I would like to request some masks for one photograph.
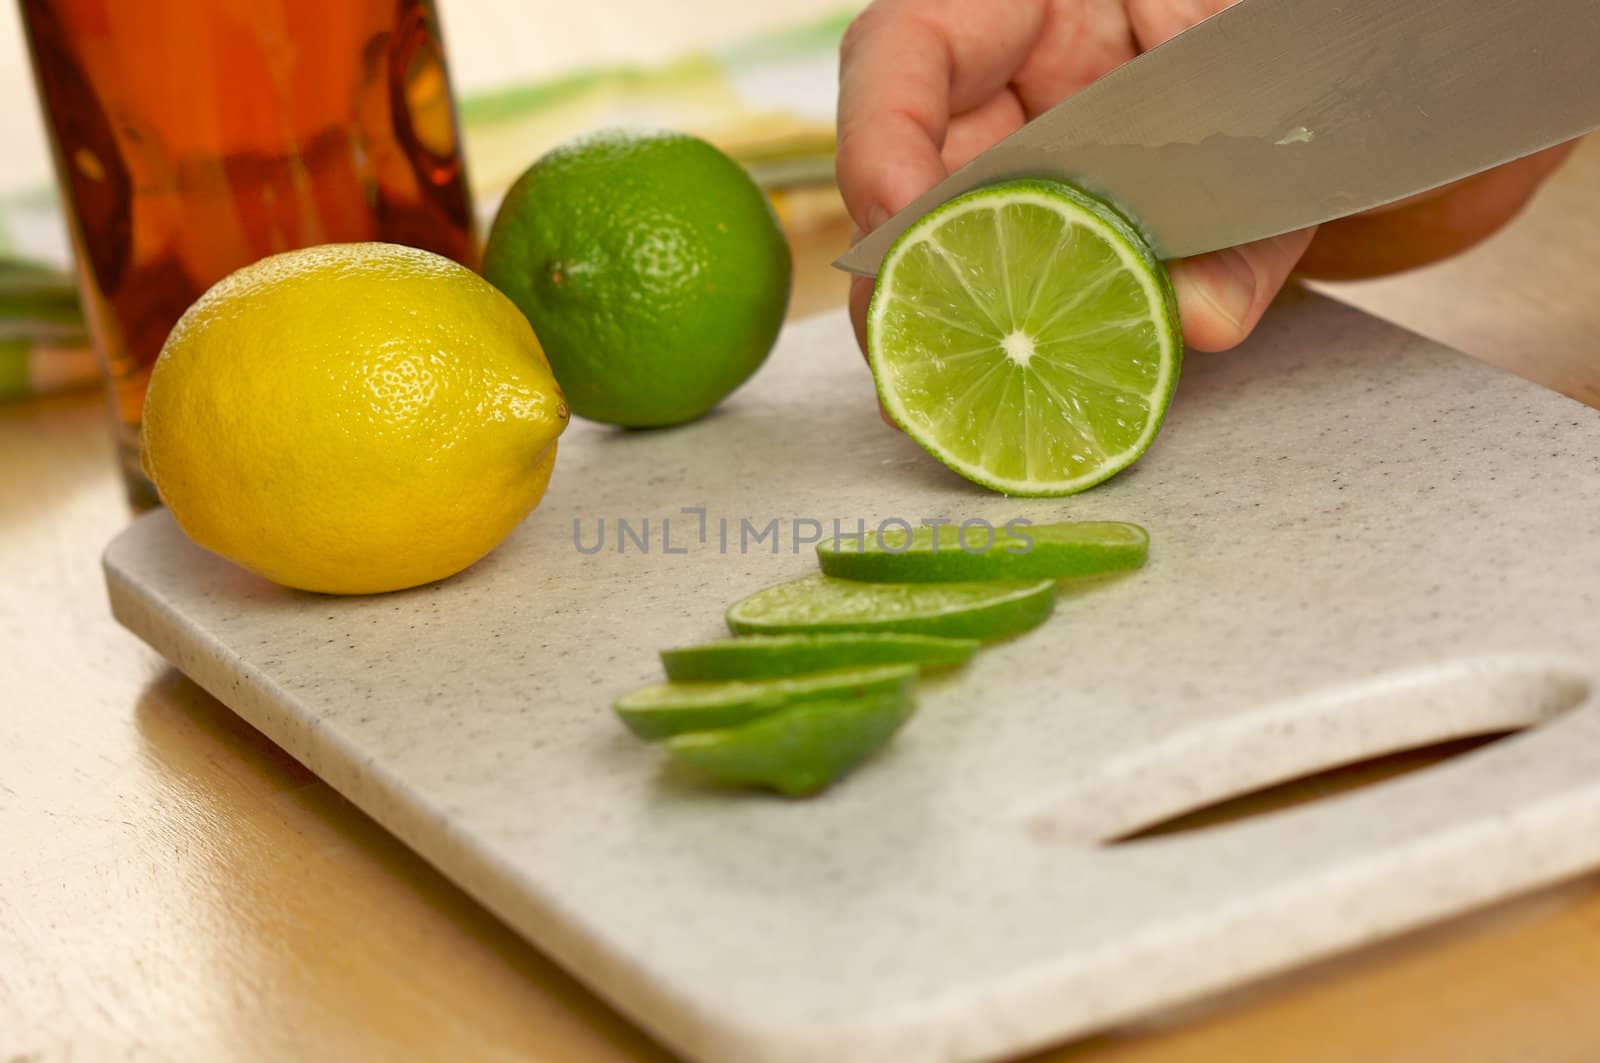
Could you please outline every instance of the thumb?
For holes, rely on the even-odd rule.
[[[1168,264],[1186,342],[1200,351],[1222,351],[1238,345],[1249,335],[1308,247],[1316,230],[1309,228]]]

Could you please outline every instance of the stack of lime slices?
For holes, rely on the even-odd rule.
[[[1175,300],[1166,270],[1136,229],[1113,208],[1072,186],[1045,180],[1017,180],[984,187],[957,197],[921,218],[901,235],[882,262],[867,319],[868,355],[883,408],[891,419],[934,457],[964,477],[1008,495],[1064,496],[1098,484],[1132,464],[1149,448],[1161,425],[1178,378],[1183,347]]]
[[[1107,204],[1059,182],[1024,180],[986,187],[953,199],[906,230],[883,261],[867,321],[869,359],[884,410],[906,433],[957,473],[1006,494],[1048,496],[1077,492],[1115,475],[1145,453],[1158,432],[1178,377],[1182,348],[1173,292],[1165,270],[1132,225]],[[1135,524],[1097,522],[1015,527],[974,544],[957,525],[843,539],[818,547],[822,572],[763,590],[731,606],[725,618],[736,639],[662,652],[669,682],[624,696],[615,708],[627,726],[718,781],[801,795],[820,790],[885,744],[912,712],[910,682],[919,670],[960,666],[982,642],[1021,635],[1051,615],[1059,580],[1135,569],[1145,562],[1149,537]]]
[[[960,538],[958,529],[948,526],[896,537],[891,533],[836,540],[818,547],[823,572],[764,589],[733,604],[725,616],[735,638],[661,651],[668,682],[638,689],[615,702],[617,716],[641,739],[660,742],[666,753],[724,784],[765,787],[793,797],[820,791],[885,744],[913,712],[912,681],[921,672],[959,667],[984,643],[1019,635],[1042,623],[1053,610],[1058,580],[1135,569],[1144,563],[1149,538],[1138,526],[1108,521],[1038,526],[991,536],[981,545]]]

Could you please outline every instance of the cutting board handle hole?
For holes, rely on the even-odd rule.
[[[1355,686],[1314,693],[1261,710],[1182,730],[1139,751],[1119,757],[1023,813],[1025,830],[1039,841],[1116,846],[1219,827],[1393,781],[1489,748],[1561,717],[1591,699],[1595,685],[1578,669],[1546,661],[1506,657],[1463,661],[1456,664],[1382,676]]]
[[[1504,731],[1483,735],[1468,736],[1382,755],[1281,782],[1174,816],[1121,837],[1108,839],[1106,844],[1117,845],[1199,831],[1272,814],[1315,801],[1349,793],[1427,769],[1451,759],[1469,754],[1522,731]]]

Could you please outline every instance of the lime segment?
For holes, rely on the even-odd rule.
[[[1053,609],[1056,587],[1054,580],[1023,582],[869,583],[812,575],[760,591],[736,603],[726,614],[730,629],[739,634],[814,633],[848,631],[917,633],[959,638],[998,639],[1021,633],[1041,623]]]
[[[1148,536],[1144,529],[1132,523],[1088,521],[1042,525],[962,526],[947,524],[919,527],[909,534],[897,529],[840,539],[817,546],[822,571],[828,575],[869,582],[930,582],[1009,579],[1053,579],[1092,576],[1142,567],[1148,553]]]
[[[788,676],[854,667],[903,663],[925,667],[951,667],[968,661],[980,644],[975,640],[895,633],[841,633],[816,635],[751,636],[662,651],[661,658],[668,677],[679,682]]]
[[[917,670],[908,664],[871,668],[849,669],[789,678],[655,684],[631,692],[615,702],[614,709],[628,728],[641,738],[654,740],[681,733],[735,726],[769,715],[790,705],[822,697],[857,696],[872,692],[906,690]]]
[[[1178,377],[1182,345],[1174,296],[1165,269],[1132,226],[1109,206],[1066,184],[1022,179],[973,190],[930,212],[902,234],[884,260],[868,315],[868,351],[881,402],[891,419],[940,461],[964,477],[1007,494],[1043,496],[1071,494],[1103,481],[1137,460],[1156,437]]]
[[[903,687],[846,698],[830,698],[799,704],[739,727],[677,735],[663,743],[667,753],[725,784],[771,788],[789,796],[805,796],[819,791],[885,744],[912,713],[913,701]]]

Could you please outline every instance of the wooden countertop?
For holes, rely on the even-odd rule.
[[[100,549],[127,521],[99,397],[79,396],[0,406],[0,945],[0,1059],[526,1059],[592,1063],[672,1058],[217,702],[110,620],[98,565]],[[1600,1055],[1600,876],[1595,876],[1038,1057],[1056,1063],[1238,1063],[1251,1060],[1578,1063]],[[1512,228],[1465,257],[1414,275],[1326,289],[1379,314],[1600,406],[1600,141],[1590,141]],[[796,314],[840,304],[845,281],[826,267],[846,235],[833,225],[798,240]]]

